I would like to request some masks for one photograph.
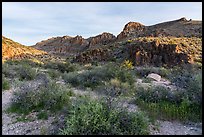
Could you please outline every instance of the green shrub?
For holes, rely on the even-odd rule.
[[[22,59],[20,60],[10,60],[6,61],[7,64],[12,65],[24,65],[22,66],[27,65],[34,67],[40,67],[41,65],[29,59]]]
[[[37,118],[40,119],[47,120],[48,119],[48,115],[47,112],[43,111],[41,111],[37,114]]]
[[[148,74],[153,73],[159,74],[159,75],[163,77],[167,77],[170,73],[170,69],[162,67],[155,67],[148,66],[144,67],[137,67],[135,70],[136,75],[142,77],[146,77]]]
[[[184,92],[182,91],[172,91],[166,88],[167,87],[159,86],[153,86],[155,87],[150,87],[146,89],[145,89],[142,87],[138,87],[136,90],[136,98],[141,99],[148,102],[155,102],[153,103],[157,102],[166,101],[176,103],[180,103],[182,100],[183,95],[184,97]]]
[[[133,74],[131,73],[132,72],[125,69],[121,68],[117,71],[116,72],[116,77],[120,80],[122,81],[120,82],[128,82],[131,86],[133,84],[135,80],[134,79]]]
[[[181,91],[170,91],[163,87],[156,87],[145,89],[141,87],[137,88],[136,95],[136,103],[144,110],[148,112],[151,117],[158,118],[163,118],[169,120],[176,120],[174,119],[185,121],[189,120],[192,121],[197,121],[201,120],[202,112],[202,104],[195,103],[195,100],[189,100],[189,96],[187,92],[185,90]]]
[[[57,63],[50,61],[45,63],[44,63],[43,67],[46,69],[58,69]]]
[[[104,85],[105,81],[110,81],[110,79],[115,78],[117,78],[123,82],[127,82],[131,84],[135,83],[134,82],[134,79],[131,73],[127,70],[119,67],[119,66],[111,64],[107,64],[101,67],[96,67],[90,70],[87,70],[79,74],[74,72],[70,73],[66,73],[63,75],[63,79],[67,82],[71,84],[74,86],[88,87],[93,89],[97,87],[97,86]]]
[[[100,86],[95,90],[100,94],[104,94],[108,96],[115,97],[122,95],[126,95],[132,91],[134,87],[128,83],[127,82],[125,83],[121,82],[119,79],[115,78],[116,79],[111,79],[110,82],[109,82],[104,85]]]
[[[197,74],[195,74],[192,78],[190,82],[189,80],[187,87],[187,91],[186,91],[188,99],[192,102],[198,105],[202,105],[202,72],[201,72]]]
[[[16,71],[16,69],[20,66],[15,65],[11,65],[7,63],[3,63],[5,64],[2,64],[2,75],[3,73],[5,77],[10,78],[14,78],[18,76],[18,75]]]
[[[64,73],[62,76],[62,78],[63,78],[65,82],[69,83],[73,86],[76,87],[80,85],[81,84],[79,80],[79,74],[76,72],[72,72],[68,73]]]
[[[198,106],[199,105],[192,104],[188,101],[190,100],[183,99],[181,103],[177,104],[171,102],[165,101],[155,102],[157,103],[151,102],[147,102],[143,100],[137,100],[137,104],[139,105],[141,109],[147,112],[148,112],[150,118],[157,119],[174,120],[189,121],[198,122],[202,120],[202,107]]]
[[[46,64],[45,62],[44,68],[46,69],[50,68],[48,69],[56,69],[63,73],[66,72],[68,73],[71,72],[77,71],[79,68],[80,67],[76,64],[72,64],[68,62],[47,62]]]
[[[22,85],[20,91],[16,91],[12,100],[11,106],[8,110],[9,112],[24,113],[28,113],[34,110],[35,111],[48,110],[54,112],[63,108],[63,106],[65,106],[69,104],[69,90],[66,89],[66,87],[63,87],[51,82],[46,85],[40,85],[37,90],[30,87],[25,86],[27,85]]]
[[[195,104],[201,105],[202,103],[202,70],[197,68],[194,67],[196,66],[185,66],[188,68],[179,68],[177,67],[173,68],[171,74],[169,75],[169,79],[177,86],[186,90],[185,94],[185,98],[187,98],[193,103],[197,103]]]
[[[59,71],[51,69],[49,69],[47,73],[48,73],[51,78],[56,79],[54,78],[58,78],[62,75],[61,74]]]
[[[124,110],[120,110],[110,109],[109,108],[103,101],[83,101],[75,104],[71,110],[71,112],[66,119],[66,126],[63,130],[62,128],[60,134],[65,135],[141,135],[148,134],[148,124],[146,120],[143,115],[143,114],[140,113],[126,112]]]
[[[6,80],[3,76],[2,81],[2,89],[5,90],[9,90],[10,89],[10,85],[8,80]]]
[[[18,71],[20,78],[20,80],[33,80],[35,77],[37,73],[36,74],[36,70],[34,70],[31,66],[27,65],[22,65],[24,66],[20,66],[18,69]]]

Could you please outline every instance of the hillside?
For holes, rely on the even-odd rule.
[[[45,55],[48,54],[44,51],[41,51],[31,47],[25,46],[19,43],[7,38],[3,36],[2,37],[2,58],[3,60],[10,59],[14,59],[14,58],[16,59],[21,58],[19,59],[26,58],[30,58],[41,55]]]
[[[33,47],[40,50],[43,50],[52,54],[61,55],[68,55],[73,54],[79,52],[81,52],[90,48],[97,47],[97,45],[100,45],[107,44],[115,39],[115,37],[113,34],[107,33],[103,33],[94,37],[91,37],[87,39],[85,39],[81,36],[72,37],[68,36],[58,37],[54,37],[47,40],[44,40],[40,42],[36,43],[37,44],[31,47]]]
[[[33,47],[37,49],[45,51],[52,54],[63,56],[74,59],[73,61],[81,62],[85,63],[95,61],[106,61],[122,59],[129,59],[133,61],[134,65],[143,65],[147,64],[158,65],[158,64],[165,65],[176,65],[182,62],[187,63],[201,62],[202,60],[201,56],[202,40],[202,21],[188,20],[185,18],[181,18],[181,19],[165,22],[150,26],[146,26],[140,23],[136,22],[131,22],[127,23],[122,31],[119,35],[115,36],[112,34],[106,32],[96,36],[92,37],[86,39],[81,36],[72,37],[68,36],[58,37],[54,37],[37,43]],[[136,47],[138,48],[133,50],[129,54],[130,47]],[[158,41],[156,46],[153,41]],[[172,63],[172,58],[174,60]]]
[[[125,26],[123,30],[117,37],[118,39],[122,39],[132,37],[146,37],[150,36],[157,37],[165,36],[184,37],[197,37],[201,38],[202,36],[202,21],[188,20],[185,18],[181,18],[181,19],[165,22],[150,26],[146,26],[137,22],[130,22],[127,24]]]

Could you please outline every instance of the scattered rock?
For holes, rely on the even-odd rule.
[[[161,76],[157,74],[153,73],[150,74],[146,77],[149,78],[150,78],[154,80],[159,81],[161,80]]]

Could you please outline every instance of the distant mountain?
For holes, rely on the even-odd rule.
[[[48,53],[48,57],[49,56],[53,55],[57,57],[68,58],[72,61],[75,62],[87,63],[101,61],[123,61],[127,59],[132,61],[134,65],[150,65],[157,66],[166,65],[171,66],[178,65],[182,63],[202,63],[202,21],[188,20],[185,18],[181,18],[181,19],[165,22],[150,26],[146,26],[140,23],[136,22],[130,22],[126,24],[120,34],[116,36],[110,33],[106,32],[96,36],[92,37],[86,39],[81,36],[77,36],[73,37],[69,36],[58,37],[54,37],[37,43],[31,47],[27,47],[23,46],[3,37],[4,41],[3,48],[4,53],[3,54],[4,58],[7,57],[20,56],[28,53],[29,55],[42,54]],[[20,48],[9,49],[10,53],[6,49],[6,45],[19,45]],[[34,52],[33,48],[37,49]]]
[[[45,51],[41,51],[31,47],[27,46],[25,46],[21,44],[10,39],[3,36],[2,37],[2,58],[3,60],[10,59],[25,58],[29,58],[41,55],[43,55],[48,54]]]
[[[37,49],[45,51],[52,54],[65,55],[75,54],[76,53],[81,52],[90,48],[96,48],[96,47],[101,45],[108,44],[116,39],[116,37],[112,34],[104,32],[104,33],[101,34],[94,37],[91,37],[87,39],[85,39],[81,36],[72,37],[68,36],[59,37],[55,37],[36,43],[37,44],[31,47],[33,47]]]
[[[165,36],[184,37],[202,37],[202,21],[188,20],[186,18],[182,18],[177,20],[165,22],[150,26],[146,26],[137,22],[130,22],[127,24],[125,26],[123,30],[117,37],[119,39],[127,38],[132,37],[136,38],[137,37],[145,37],[149,36],[158,37]]]
[[[130,22],[126,24],[122,32],[116,37],[113,34],[105,32],[99,35],[85,39],[81,36],[72,37],[68,36],[59,37],[55,37],[36,43],[33,47],[37,49],[45,51],[49,53],[60,55],[71,55],[82,52],[86,50],[88,50],[101,47],[101,46],[113,43],[116,41],[121,41],[126,39],[142,37],[165,37],[169,36],[178,37],[197,37],[201,38],[202,36],[202,21],[188,20],[185,19],[187,18],[182,18],[177,20],[165,22],[150,26],[146,26],[140,23],[136,22]]]

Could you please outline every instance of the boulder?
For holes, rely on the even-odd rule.
[[[161,80],[161,76],[155,73],[152,73],[148,75],[147,78],[154,79],[152,80],[160,81]]]

